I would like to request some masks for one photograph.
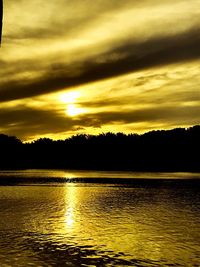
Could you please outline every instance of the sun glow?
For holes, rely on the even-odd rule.
[[[60,98],[61,102],[66,103],[74,103],[76,102],[78,97],[80,96],[80,92],[76,91],[72,91],[61,95]]]

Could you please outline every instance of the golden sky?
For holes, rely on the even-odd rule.
[[[176,127],[187,127],[200,123],[200,0],[94,0],[4,0],[4,18],[3,41],[0,51],[0,132],[11,135],[15,135],[24,140],[30,140],[44,136],[57,139],[80,133],[95,134],[108,131],[129,133],[134,132],[139,133],[155,129],[168,129]]]

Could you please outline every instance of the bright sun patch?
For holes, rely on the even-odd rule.
[[[67,106],[66,113],[68,116],[75,116],[79,115],[84,112],[83,109],[82,109],[78,107],[74,104],[70,104]]]
[[[66,115],[71,116],[71,117],[76,116],[82,113],[84,113],[84,110],[77,105],[77,100],[80,96],[80,92],[76,91],[73,91],[65,93],[60,96],[60,101],[63,103],[67,104],[66,111]]]

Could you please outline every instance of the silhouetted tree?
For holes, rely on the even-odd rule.
[[[23,156],[22,157],[23,151],[22,153],[23,147],[23,145],[21,141],[15,137],[13,136],[9,136],[2,134],[0,134],[0,168],[3,169],[8,169],[17,168],[17,164],[18,165],[20,160]]]

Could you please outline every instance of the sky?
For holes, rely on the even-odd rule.
[[[189,127],[200,123],[200,0],[107,0],[28,0],[4,0],[4,18],[2,46],[0,50],[0,133],[16,136],[22,140],[27,141],[43,137],[61,139],[78,134],[95,134],[106,132],[142,133],[147,131],[161,129],[169,129],[179,127]]]

